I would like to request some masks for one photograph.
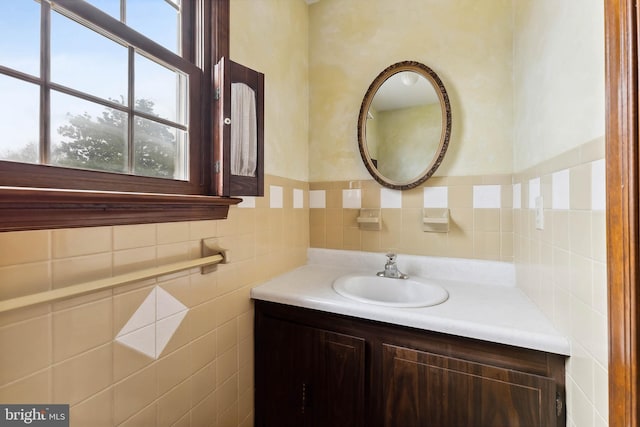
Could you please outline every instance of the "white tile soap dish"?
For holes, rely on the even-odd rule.
[[[424,232],[449,232],[450,224],[450,214],[448,208],[424,208],[423,211],[423,220],[422,218]]]
[[[361,230],[376,231],[381,230],[381,209],[374,209],[368,208],[366,209],[360,209],[360,213],[357,219],[358,226]]]

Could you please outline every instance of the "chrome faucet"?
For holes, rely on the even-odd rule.
[[[385,263],[384,270],[377,273],[377,276],[390,278],[407,279],[409,276],[399,271],[397,267],[396,262],[397,255],[394,253],[387,253],[387,262]]]

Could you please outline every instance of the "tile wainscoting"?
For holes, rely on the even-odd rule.
[[[71,426],[211,426],[253,426],[253,307],[248,293],[253,286],[305,263],[308,243],[308,202],[299,199],[308,192],[308,183],[268,176],[265,183],[277,197],[247,198],[240,207],[231,207],[227,220],[0,233],[0,300],[93,280],[199,256],[200,239],[217,237],[221,246],[230,249],[231,263],[218,266],[218,272],[203,275],[196,269],[64,301],[7,312],[0,315],[0,403],[70,403]]]
[[[517,285],[538,305],[559,331],[570,338],[571,354],[567,367],[568,427],[604,427],[608,425],[608,338],[606,252],[606,188],[603,138],[599,138],[514,176],[514,199],[521,203],[514,203],[514,256]],[[542,196],[544,220],[543,230],[536,228],[535,198]]]
[[[513,261],[512,182],[511,174],[473,177],[437,177],[429,179],[425,185],[411,190],[400,191],[383,188],[374,180],[358,181],[321,182],[310,183],[310,247],[378,252],[392,251],[409,254],[508,261]],[[423,208],[449,208],[451,218],[450,231],[446,233],[424,232],[422,221]],[[360,208],[381,208],[382,229],[378,231],[360,230],[356,221]]]

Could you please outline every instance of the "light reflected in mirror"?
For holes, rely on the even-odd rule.
[[[451,124],[451,116],[448,98],[442,82],[432,70],[422,64],[410,61],[404,61],[387,68],[372,83],[362,103],[358,126],[360,152],[366,167],[374,178],[383,185],[395,189],[406,189],[415,187],[430,177],[441,163],[448,144]]]

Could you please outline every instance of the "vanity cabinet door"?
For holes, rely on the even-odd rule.
[[[269,427],[299,427],[310,426],[353,427],[364,426],[365,408],[365,339],[302,325],[266,315],[256,309],[256,347],[255,351],[256,411],[256,426]]]
[[[365,339],[321,330],[317,330],[317,342],[318,348],[317,355],[319,359],[316,367],[318,376],[317,382],[319,386],[316,397],[319,409],[316,413],[317,426],[346,427],[353,427],[364,426],[365,414]]]
[[[535,427],[556,425],[556,383],[549,378],[469,361],[387,344],[382,345],[382,400],[384,416],[384,426],[465,427]]]
[[[311,426],[309,414],[311,410],[311,400],[313,392],[313,346],[314,330],[296,324],[265,316],[260,319],[260,326],[256,330],[255,384],[256,388],[256,426],[306,427]]]

